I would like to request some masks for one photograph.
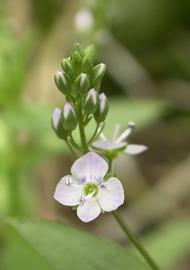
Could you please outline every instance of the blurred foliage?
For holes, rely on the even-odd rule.
[[[70,269],[117,269],[115,268],[126,269],[126,264],[129,269],[143,270],[148,269],[146,265],[132,255],[128,255],[122,248],[107,241],[87,234],[87,233],[78,231],[67,226],[50,222],[41,221],[31,222],[30,221],[22,222],[13,220],[8,223],[8,230],[12,230],[13,241],[15,236],[20,237],[20,241],[28,244],[28,252],[35,250],[39,257],[50,264],[49,265],[53,267],[49,269],[61,269],[65,268]],[[17,250],[12,249],[12,254],[7,253],[5,257],[5,269],[11,270],[14,265],[27,267],[31,259],[31,254],[24,258],[29,260],[24,266],[22,261],[17,254]],[[44,263],[36,269],[40,269]],[[41,263],[40,259],[37,260]]]
[[[17,40],[14,34],[4,21],[0,17],[0,34],[1,38],[0,49],[0,90],[1,88],[0,95],[0,107],[4,106],[8,106],[15,103],[19,100],[26,74],[25,75],[26,59],[26,42]]]
[[[21,269],[27,267],[27,269],[47,269],[61,269],[66,268],[73,269],[127,269],[135,270],[148,269],[148,266],[144,265],[140,258],[134,256],[134,251],[128,248],[122,248],[109,242],[104,240],[61,224],[44,221],[25,221],[11,220],[7,222],[5,229],[7,237],[11,240],[5,250],[4,265],[4,270]],[[163,226],[144,239],[144,243],[149,251],[156,259],[164,269],[173,269],[175,263],[180,261],[190,244],[189,229],[190,224],[188,220],[187,221],[174,223]],[[22,252],[24,259],[18,255]]]

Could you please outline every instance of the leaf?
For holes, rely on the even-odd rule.
[[[57,270],[69,269],[70,270],[105,270],[110,269],[127,270],[146,270],[149,268],[141,260],[128,253],[126,250],[113,243],[77,230],[65,225],[47,221],[26,221],[10,220],[6,226],[6,233],[10,239],[10,234],[20,238],[24,243],[28,243],[28,246],[33,249],[40,258],[49,263],[49,265],[53,267],[52,269]],[[18,256],[11,258],[13,265],[17,263],[17,261],[22,260],[22,254],[18,254]],[[23,269],[27,269],[27,262],[26,265],[22,265]],[[11,270],[15,267],[11,268],[7,268],[6,270]]]
[[[190,222],[188,219],[188,221],[172,223],[159,228],[153,233],[146,238],[143,242],[149,251],[163,269],[173,269],[180,260],[189,252],[190,242]]]

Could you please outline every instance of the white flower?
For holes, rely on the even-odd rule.
[[[84,222],[88,222],[93,220],[98,217],[101,211],[109,212],[117,209],[124,201],[124,191],[121,183],[116,177],[112,177],[105,181],[104,178],[108,170],[108,165],[106,161],[101,157],[97,154],[93,152],[90,152],[76,160],[71,168],[71,175],[64,176],[57,185],[54,196],[55,200],[64,205],[71,206],[77,206],[77,216]]]
[[[79,10],[80,11],[76,14],[75,21],[75,25],[78,31],[85,32],[89,31],[93,27],[94,21],[93,16],[89,9],[85,9],[87,8],[83,9]]]
[[[104,153],[107,156],[113,158],[115,157],[121,152],[134,155],[139,154],[143,152],[148,149],[148,147],[144,145],[131,144],[127,144],[127,139],[133,130],[135,126],[134,122],[129,122],[128,125],[127,129],[121,134],[119,134],[120,126],[116,125],[113,138],[111,140],[107,139],[103,133],[103,131],[100,135],[100,139],[94,142],[92,145],[93,148]]]

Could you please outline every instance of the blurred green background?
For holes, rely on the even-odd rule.
[[[96,62],[105,62],[108,70],[101,89],[110,97],[110,113],[106,126],[106,133],[111,136],[115,124],[119,122],[126,127],[129,120],[136,121],[137,127],[131,138],[131,142],[149,145],[149,151],[135,158],[123,156],[116,162],[117,171],[126,191],[126,205],[121,208],[120,212],[130,225],[132,229],[144,242],[146,247],[165,270],[190,270],[190,138],[190,0],[162,0],[93,0],[89,1],[53,0],[1,0],[0,5],[0,268],[4,270],[41,269],[47,270],[66,269],[119,269],[144,270],[148,267],[141,264],[141,260],[131,247],[110,214],[103,215],[91,224],[82,224],[71,209],[57,204],[52,198],[56,184],[62,176],[68,173],[72,162],[72,158],[63,142],[57,139],[50,126],[50,119],[55,106],[63,106],[64,98],[56,89],[53,82],[53,76],[62,58],[67,56],[74,42],[79,42],[84,46],[92,43],[96,44]],[[112,244],[97,237],[97,235],[116,243]],[[82,232],[89,231],[91,235]],[[132,257],[137,256],[137,260]]]

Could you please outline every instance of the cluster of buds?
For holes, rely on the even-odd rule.
[[[104,122],[106,118],[108,111],[108,104],[107,99],[104,93],[100,93],[101,82],[106,70],[106,66],[102,63],[94,65],[94,45],[91,45],[85,48],[76,43],[69,57],[62,60],[61,65],[61,71],[57,71],[54,77],[55,84],[60,92],[64,95],[67,102],[62,110],[57,108],[55,110],[53,114],[52,121],[52,126],[58,137],[62,139],[67,139],[68,135],[78,126],[76,125],[80,123],[79,114],[84,122],[82,125],[86,125],[90,120],[93,117],[97,124]]]

